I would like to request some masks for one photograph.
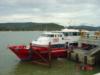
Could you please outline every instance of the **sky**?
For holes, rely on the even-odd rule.
[[[66,26],[69,25],[75,25],[86,24],[98,26],[100,25],[100,0],[0,0],[0,23],[15,22],[37,22],[42,23],[46,22],[47,23],[51,22]]]

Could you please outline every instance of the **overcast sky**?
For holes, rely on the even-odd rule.
[[[0,20],[1,24],[3,21],[3,23],[8,22],[52,22],[57,23],[62,25],[66,25],[71,24],[71,25],[76,24],[77,24],[77,25],[81,23],[82,24],[89,24],[94,25],[92,24],[99,25],[100,25],[100,0],[0,0]]]

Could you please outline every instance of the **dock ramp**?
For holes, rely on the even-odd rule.
[[[92,49],[88,52],[90,56],[92,56],[96,54],[96,53],[100,51],[100,46],[96,46],[98,47]]]

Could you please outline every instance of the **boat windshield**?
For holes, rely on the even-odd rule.
[[[42,34],[43,37],[54,37],[54,34]]]

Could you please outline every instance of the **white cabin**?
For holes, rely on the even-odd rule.
[[[65,44],[64,35],[62,33],[52,32],[46,32],[42,34],[36,41],[32,41],[32,44],[37,45],[42,45],[47,46],[49,43],[50,41],[52,45],[63,44]]]
[[[69,44],[67,45],[74,44],[78,44],[80,37],[80,31],[76,29],[64,29],[60,31],[63,33],[65,38],[65,42]]]
[[[51,43],[51,45],[57,45],[64,46],[66,43],[69,47],[70,44],[73,44],[78,45],[78,42],[80,38],[80,35],[79,30],[73,29],[64,29],[60,31],[46,32],[44,32],[36,41],[32,41],[32,44],[35,45],[47,46],[49,43],[50,41]]]

